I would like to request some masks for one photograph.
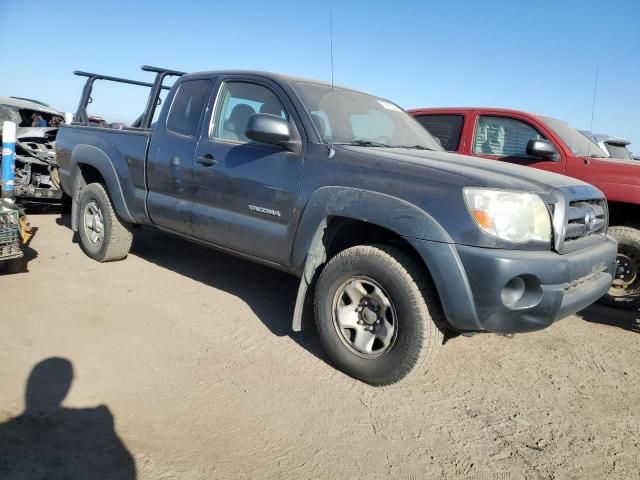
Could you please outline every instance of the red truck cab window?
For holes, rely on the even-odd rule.
[[[503,117],[482,115],[478,117],[477,123],[474,136],[473,149],[473,153],[479,155],[485,155],[501,157],[511,157],[528,158],[529,156],[526,151],[528,141],[532,139],[541,139],[546,140],[546,138],[531,126],[524,122],[516,119]]]
[[[457,115],[425,115],[417,116],[416,120],[426,128],[433,136],[439,140],[443,148],[447,151],[456,151],[459,147],[462,131],[464,124],[464,115]]]

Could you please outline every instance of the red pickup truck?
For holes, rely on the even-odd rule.
[[[556,172],[593,184],[605,194],[609,208],[609,233],[618,241],[617,274],[609,293],[601,299],[602,303],[632,309],[640,308],[640,165],[637,161],[608,158],[607,154],[584,135],[565,122],[549,117],[514,110],[491,108],[424,108],[408,110],[442,145],[446,150],[466,155],[508,162]],[[577,236],[585,233],[576,231]]]

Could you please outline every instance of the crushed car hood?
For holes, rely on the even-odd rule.
[[[27,138],[45,138],[53,136],[54,138],[57,131],[57,127],[16,127],[16,138],[20,139]]]

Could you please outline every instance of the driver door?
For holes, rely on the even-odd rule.
[[[266,79],[230,77],[221,81],[208,127],[204,130],[196,148],[195,179],[195,203],[193,219],[194,235],[209,242],[253,256],[285,265],[289,264],[293,238],[293,227],[299,213],[298,204],[299,188],[303,162],[303,154],[287,151],[282,147],[250,140],[244,133],[250,116],[255,113],[265,113],[281,116],[289,121],[291,131],[298,135],[292,107],[285,94],[274,84]]]

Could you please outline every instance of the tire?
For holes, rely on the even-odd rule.
[[[25,270],[26,264],[25,260],[22,256],[21,258],[17,258],[5,261],[5,271],[10,274],[15,274],[23,272]]]
[[[109,262],[124,259],[129,252],[132,244],[133,236],[131,227],[120,219],[115,212],[110,199],[104,186],[98,183],[91,183],[82,189],[78,202],[78,231],[81,247],[88,256],[100,262]]]
[[[320,340],[331,361],[344,373],[371,385],[378,386],[393,384],[420,370],[425,362],[429,363],[443,341],[444,315],[434,286],[424,266],[399,249],[385,245],[364,245],[349,248],[339,253],[330,260],[320,274],[315,292],[315,321]],[[373,328],[378,330],[366,331]]]
[[[608,233],[618,241],[618,254],[616,259],[619,270],[614,280],[614,283],[608,293],[599,300],[599,303],[617,308],[628,310],[636,310],[640,308],[640,231],[634,228],[621,226],[616,226],[610,228]]]

